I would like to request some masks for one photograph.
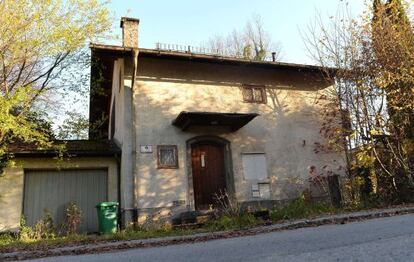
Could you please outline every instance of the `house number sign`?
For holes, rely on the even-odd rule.
[[[140,145],[140,152],[143,153],[151,153],[153,152],[153,148],[152,145]]]

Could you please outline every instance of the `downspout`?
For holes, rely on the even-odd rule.
[[[121,193],[121,157],[117,154],[115,154],[116,163],[117,175],[117,196],[119,205],[118,212],[118,224],[120,225],[121,229],[124,229],[125,228],[124,221],[124,211],[121,209],[122,205],[122,201],[121,203],[122,198]]]
[[[132,48],[133,64],[132,80],[131,89],[131,97],[132,131],[132,143],[133,147],[132,154],[133,159],[132,164],[132,172],[134,177],[133,181],[134,181],[133,191],[134,201],[133,222],[138,222],[138,191],[137,193],[138,185],[138,179],[136,171],[136,159],[137,155],[136,134],[136,116],[134,100],[134,91],[135,87],[136,73],[138,65],[138,61],[139,49],[137,48]]]

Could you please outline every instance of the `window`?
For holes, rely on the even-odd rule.
[[[242,154],[242,163],[243,167],[244,177],[247,180],[264,180],[268,178],[267,172],[267,168],[265,154],[263,153],[244,153],[246,154]]]
[[[243,84],[242,89],[243,100],[244,102],[253,103],[266,103],[266,90],[264,86],[244,85]]]
[[[157,145],[158,164],[158,168],[161,169],[174,169],[178,168],[178,159],[177,146],[175,145],[159,145],[158,147]]]

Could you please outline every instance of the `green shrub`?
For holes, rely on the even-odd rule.
[[[43,217],[33,226],[33,233],[32,238],[37,240],[44,239],[52,239],[56,237],[56,229],[54,225],[53,219],[50,212],[46,209],[45,208]]]
[[[216,230],[225,230],[230,228],[234,226],[235,224],[235,219],[225,215],[226,216],[222,216],[215,220],[211,223],[211,227]]]
[[[9,233],[3,233],[1,234],[0,235],[0,247],[2,246],[6,246],[11,244],[15,242],[16,241],[16,237],[13,234]]]
[[[43,217],[32,227],[28,226],[27,225],[24,217],[21,218],[20,225],[20,232],[19,239],[23,241],[37,240],[46,239],[54,239],[56,236],[56,229],[54,225],[52,217],[50,213],[47,209],[46,210],[45,208]]]
[[[257,224],[259,222],[257,218],[252,214],[244,214],[237,218],[239,226],[242,227],[251,226]]]
[[[293,219],[305,218],[313,216],[323,214],[335,212],[335,208],[331,205],[327,203],[319,202],[321,203],[314,203],[310,204],[305,201],[305,197],[303,195],[286,206],[282,208],[278,209],[272,211],[270,217],[272,221],[276,221]]]
[[[23,215],[20,220],[19,237],[20,240],[26,241],[32,239],[33,233],[33,231],[31,227],[27,226],[25,217]]]

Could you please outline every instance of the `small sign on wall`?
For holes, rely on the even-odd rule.
[[[152,153],[153,151],[153,146],[151,145],[140,145],[140,153]]]

